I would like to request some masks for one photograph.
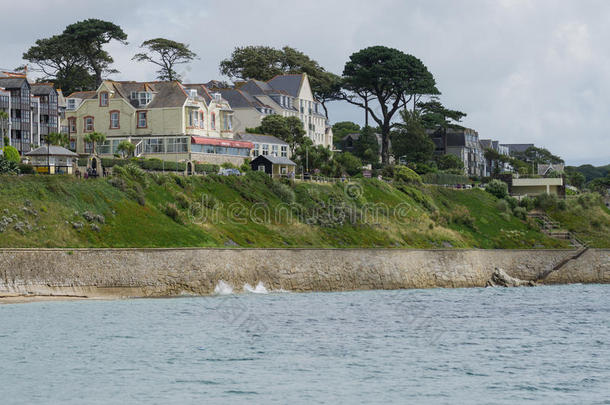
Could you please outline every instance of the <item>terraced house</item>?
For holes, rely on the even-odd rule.
[[[223,99],[220,93],[211,94],[203,84],[184,85],[176,81],[168,82],[142,82],[104,81],[96,91],[73,93],[67,99],[66,123],[71,141],[71,146],[78,154],[90,154],[93,150],[93,145],[85,141],[85,136],[92,132],[105,133],[107,141],[95,151],[102,155],[115,155],[120,142],[124,140],[131,142],[136,146],[135,153],[137,157],[157,158],[168,161],[215,163],[229,162],[240,165],[248,155],[253,146],[250,142],[235,140],[232,122],[233,111],[227,101]]]
[[[308,137],[312,140],[315,145],[332,146],[332,132],[320,105],[313,95],[307,74],[289,74],[276,76],[268,81],[250,80],[246,82],[236,83],[234,88],[224,88],[217,89],[230,104],[235,111],[235,130],[239,132],[245,132],[247,128],[257,127],[265,116],[272,114],[276,114],[284,116],[297,116],[304,124],[304,128]]]

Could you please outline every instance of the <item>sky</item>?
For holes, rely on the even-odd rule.
[[[605,0],[335,0],[294,2],[275,0],[188,1],[184,0],[115,0],[95,1],[51,0],[3,1],[0,8],[0,67],[9,69],[24,64],[20,56],[38,39],[61,33],[67,24],[89,18],[99,18],[119,24],[128,35],[128,45],[112,43],[107,46],[120,73],[110,77],[119,80],[154,80],[156,70],[153,65],[131,61],[140,44],[147,39],[162,37],[187,43],[201,58],[180,70],[186,82],[206,82],[212,79],[223,79],[218,70],[219,62],[229,56],[235,47],[248,45],[291,46],[304,52],[328,70],[340,75],[351,54],[368,46],[385,45],[419,57],[435,77],[444,106],[468,113],[462,124],[476,130],[482,139],[496,139],[503,143],[533,143],[563,157],[567,164],[610,164],[610,145],[606,121],[610,113],[610,2]],[[330,122],[352,121],[363,124],[364,111],[344,102],[332,102],[329,109]]]

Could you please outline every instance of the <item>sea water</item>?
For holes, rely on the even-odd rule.
[[[574,404],[610,404],[610,285],[572,285],[506,289],[443,289],[330,293],[308,293],[230,294],[225,285],[217,296],[168,299],[46,302],[0,306],[0,404],[89,404],[318,403],[511,404],[515,403]]]

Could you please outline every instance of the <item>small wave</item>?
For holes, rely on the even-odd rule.
[[[233,293],[233,287],[229,284],[223,281],[224,280],[219,280],[218,284],[216,285],[214,289],[214,293],[218,295],[229,295]]]
[[[259,282],[254,289],[250,284],[246,283],[243,287],[243,291],[246,292],[258,294],[268,294],[268,290],[267,289],[262,282]]]

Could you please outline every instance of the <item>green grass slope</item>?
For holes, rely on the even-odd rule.
[[[452,190],[430,186],[391,185],[374,179],[362,179],[348,183],[334,184],[300,183],[286,184],[271,180],[261,173],[250,173],[243,177],[195,176],[187,178],[173,175],[145,174],[140,170],[128,167],[117,170],[118,175],[111,179],[84,180],[61,176],[0,176],[0,247],[280,247],[319,247],[502,248],[558,248],[568,246],[565,242],[545,237],[532,221],[523,221],[509,213],[498,211],[496,198],[481,190]]]

